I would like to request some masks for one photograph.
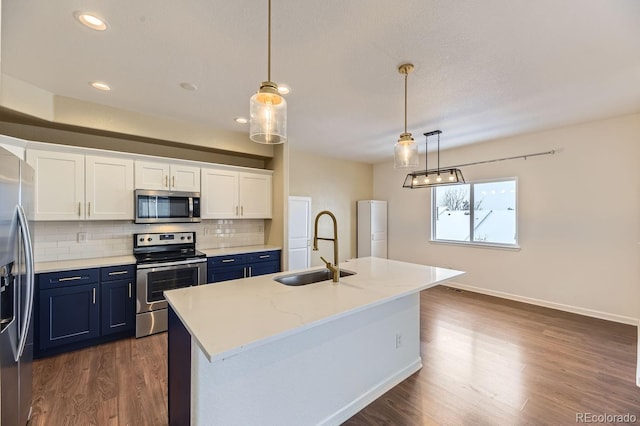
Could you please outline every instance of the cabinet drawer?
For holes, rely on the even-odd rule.
[[[122,265],[120,266],[104,267],[100,269],[101,277],[101,281],[125,280],[129,280],[134,279],[136,270],[135,265]]]
[[[43,273],[38,275],[38,283],[40,289],[56,288],[61,287],[72,286],[91,283],[95,283],[99,281],[99,269],[94,268],[92,269],[85,269],[64,271],[49,273]]]
[[[271,261],[279,261],[280,257],[280,251],[275,249],[274,251],[270,251],[251,253],[247,255],[248,258],[247,263],[253,263]]]
[[[245,265],[247,255],[243,254],[235,254],[237,255],[217,256],[208,258],[208,268],[215,268],[236,265]]]

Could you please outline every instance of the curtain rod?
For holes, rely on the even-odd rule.
[[[490,160],[481,161],[450,166],[444,167],[441,169],[448,169],[476,165],[489,163],[510,160],[524,158],[525,160],[529,157],[539,156],[544,155],[552,155],[558,152],[558,149],[548,151],[522,155],[501,158]]]

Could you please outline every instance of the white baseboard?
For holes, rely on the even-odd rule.
[[[378,384],[355,400],[340,409],[319,423],[322,425],[339,425],[341,424],[363,409],[368,405],[390,390],[408,377],[422,368],[421,356],[415,361]]]
[[[568,305],[527,297],[512,294],[453,282],[448,282],[444,285],[451,287],[469,291],[530,304],[559,310],[611,321],[635,326],[639,326],[639,319],[595,310]]]
[[[640,321],[638,324],[638,331],[637,346],[638,344],[637,351],[637,362],[636,379],[636,383],[639,388],[640,386]]]

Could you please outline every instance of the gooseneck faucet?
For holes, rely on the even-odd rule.
[[[327,268],[331,271],[333,282],[339,282],[340,272],[339,274],[338,259],[338,242],[337,221],[335,215],[331,212],[327,210],[319,212],[315,219],[314,230],[313,250],[318,252],[318,240],[332,241],[334,246],[334,263],[333,265],[321,256],[322,261],[324,262]],[[318,237],[318,223],[321,216],[327,215],[333,220],[333,238],[326,238]]]

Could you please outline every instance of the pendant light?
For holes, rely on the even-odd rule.
[[[427,150],[425,147],[425,170],[410,173],[406,176],[403,187],[412,189],[430,187],[440,185],[448,185],[460,183],[466,183],[460,169],[452,167],[444,169],[440,169],[440,135],[443,131],[435,130],[424,134],[427,141],[429,136],[438,135],[437,150],[437,168],[429,170],[427,163]]]
[[[266,144],[278,144],[286,142],[287,138],[287,107],[286,102],[283,97],[279,94],[277,84],[271,80],[271,0],[268,0],[268,46],[267,81],[262,82],[258,92],[251,97],[250,102],[250,139],[255,142]]]
[[[394,147],[394,168],[401,168],[418,167],[418,147],[411,134],[407,132],[407,80],[408,74],[414,70],[414,66],[411,64],[404,64],[399,66],[398,71],[404,75],[404,130]]]

